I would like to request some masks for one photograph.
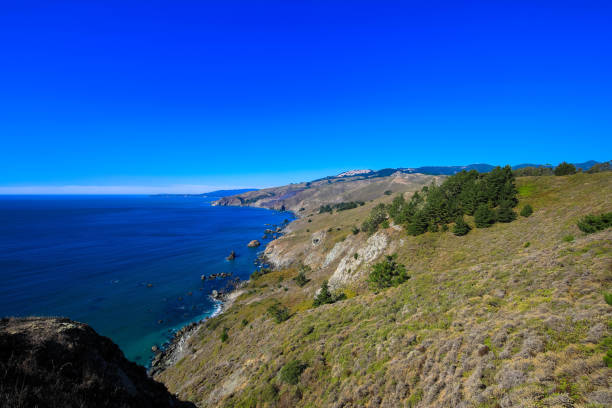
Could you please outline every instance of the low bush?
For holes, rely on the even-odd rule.
[[[396,262],[396,255],[391,256],[387,256],[385,260],[374,265],[373,266],[368,279],[371,286],[375,289],[381,289],[399,285],[409,279],[410,277],[406,272],[404,265]]]
[[[302,269],[301,271],[299,271],[297,276],[294,278],[293,279],[299,287],[302,287],[306,285],[306,284],[311,280],[307,278],[305,273]]]
[[[224,327],[220,336],[220,340],[223,342],[225,342],[227,341],[229,337],[228,332],[228,328],[226,327]]]
[[[317,307],[321,305],[334,303],[338,301],[342,300],[346,297],[344,293],[336,294],[332,294],[329,290],[328,282],[324,281],[320,289],[313,302],[313,306]]]
[[[371,235],[376,232],[380,224],[384,222],[387,218],[387,213],[385,205],[381,203],[377,205],[372,209],[368,218],[363,222],[361,230]]]
[[[276,323],[281,323],[289,319],[290,317],[289,309],[277,303],[271,306],[267,309],[267,313],[274,319]]]
[[[588,215],[580,219],[577,223],[578,228],[583,232],[587,233],[592,233],[604,230],[612,226],[612,212],[598,215]]]
[[[298,360],[292,360],[281,368],[279,375],[281,381],[289,384],[294,385],[298,384],[302,372],[306,369],[307,365]]]
[[[533,209],[531,205],[527,204],[521,209],[520,215],[524,217],[528,217],[533,213]]]

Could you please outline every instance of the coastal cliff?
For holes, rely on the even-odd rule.
[[[320,206],[343,202],[366,201],[377,199],[386,192],[397,193],[413,191],[434,181],[438,181],[444,177],[420,174],[406,173],[398,170],[392,172],[362,173],[335,176],[314,181],[252,191],[241,194],[224,197],[214,202],[213,205],[228,206],[250,206],[281,210],[289,210],[301,216],[311,211],[317,210]]]
[[[88,325],[75,322],[65,318],[37,318],[5,318],[0,321],[0,406],[7,408],[56,407],[134,407],[184,408],[193,407],[192,403],[181,401],[167,391],[166,387],[148,377],[143,367],[127,360],[117,345],[107,338],[99,335]]]
[[[403,226],[389,222],[370,235],[359,229],[379,204],[390,205],[394,196],[382,194],[372,201],[345,211],[319,212],[314,204],[287,228],[285,235],[269,244],[264,252],[275,270],[253,277],[226,312],[196,327],[184,345],[183,358],[154,376],[172,391],[202,407],[398,407],[603,407],[612,404],[609,379],[612,371],[605,357],[610,349],[612,310],[602,295],[612,290],[612,229],[585,235],[575,224],[583,215],[612,212],[612,173],[517,178],[518,209],[530,204],[535,213],[509,222],[471,230],[465,237],[441,230],[410,237]],[[368,281],[373,266],[390,256],[406,268],[408,280],[394,288],[373,290]],[[315,301],[326,283],[331,294],[322,306]],[[473,217],[465,218],[473,226]]]

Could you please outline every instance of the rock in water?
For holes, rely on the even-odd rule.
[[[236,254],[235,251],[232,250],[230,254],[226,259],[229,261],[233,260],[236,258]]]
[[[251,240],[247,246],[253,248],[253,247],[257,247],[260,246],[260,242],[257,240],[252,240],[252,242]]]
[[[63,318],[5,318],[0,321],[0,372],[4,373],[0,389],[0,405],[11,400],[14,407],[181,407],[196,407],[190,403],[180,401],[161,384],[148,377],[145,368],[127,360],[118,346],[108,338],[98,335],[90,326]]]

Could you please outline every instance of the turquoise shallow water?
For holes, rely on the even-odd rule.
[[[218,306],[209,296],[213,289],[220,290],[226,288],[230,278],[201,281],[200,275],[225,272],[246,280],[255,267],[253,263],[259,250],[245,247],[251,239],[258,239],[265,245],[266,241],[261,239],[265,229],[292,218],[291,213],[244,207],[212,207],[211,198],[193,197],[103,196],[0,196],[0,316],[59,315],[87,323],[116,342],[129,359],[147,365],[152,355],[151,346],[163,344],[175,330],[190,322],[199,320],[213,313]],[[238,256],[233,262],[224,259],[234,249]]]

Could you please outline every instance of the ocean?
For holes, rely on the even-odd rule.
[[[245,207],[217,207],[210,205],[215,197],[179,196],[0,196],[0,316],[63,316],[91,325],[97,332],[110,338],[120,346],[127,358],[146,366],[153,355],[150,347],[164,344],[174,331],[189,323],[203,319],[217,311],[220,305],[210,297],[212,290],[223,290],[234,277],[246,280],[255,268],[254,261],[267,242],[262,237],[265,229],[293,218],[292,213]],[[231,273],[233,277],[202,281],[201,275]],[[263,245],[258,248],[246,248],[251,239],[258,239]],[[231,262],[225,259],[233,249],[238,256]]]

